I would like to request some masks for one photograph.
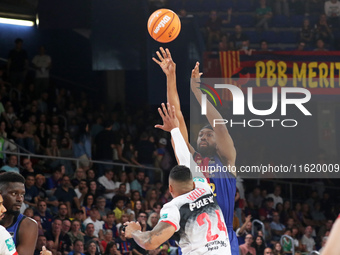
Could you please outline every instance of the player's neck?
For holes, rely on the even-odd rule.
[[[7,228],[13,224],[13,221],[15,216],[10,214],[5,214],[4,218],[0,221],[0,223],[3,227]]]

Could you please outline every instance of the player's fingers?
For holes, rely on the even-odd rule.
[[[152,60],[159,65],[161,64],[161,62],[157,60],[157,59],[153,57]]]
[[[165,117],[161,109],[162,108],[158,108],[158,111],[162,119],[166,118]]]
[[[42,251],[45,251],[46,249],[46,247],[44,246],[42,246]]]
[[[168,117],[168,112],[166,108],[164,103],[162,103],[162,108],[165,116]]]
[[[164,60],[160,53],[159,52],[158,50],[156,53],[160,60],[161,61],[163,61]]]
[[[164,47],[160,47],[160,50],[164,58],[167,58],[167,55],[164,49],[162,48]]]
[[[202,71],[201,73],[199,73],[200,78],[203,74]]]
[[[172,59],[171,54],[168,48],[165,49],[167,50],[165,50],[167,54],[168,58]]]
[[[164,127],[163,125],[158,124],[154,126],[155,128],[162,129],[163,131]]]

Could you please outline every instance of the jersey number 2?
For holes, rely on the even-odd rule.
[[[211,221],[209,215],[206,213],[201,213],[197,218],[198,225],[201,226],[204,224],[205,224],[204,219],[205,218],[208,225],[207,235],[206,236],[207,242],[213,241],[216,240],[219,236],[218,234],[212,235],[211,230]],[[215,212],[218,218],[218,222],[217,226],[220,231],[224,231],[226,234],[226,228],[223,222],[222,222],[219,210],[215,210]]]

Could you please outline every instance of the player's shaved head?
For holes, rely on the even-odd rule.
[[[182,165],[178,165],[173,168],[170,172],[169,179],[169,190],[173,197],[176,197],[191,191],[195,186],[194,187],[193,178],[190,169],[187,167]]]

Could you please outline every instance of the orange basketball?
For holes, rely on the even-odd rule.
[[[156,11],[149,17],[149,19],[147,25],[148,27],[148,31],[151,37],[155,40],[162,43],[167,43],[173,41],[179,34],[181,29],[181,25],[180,20],[176,13],[175,14],[172,10],[166,9],[160,9]]]

